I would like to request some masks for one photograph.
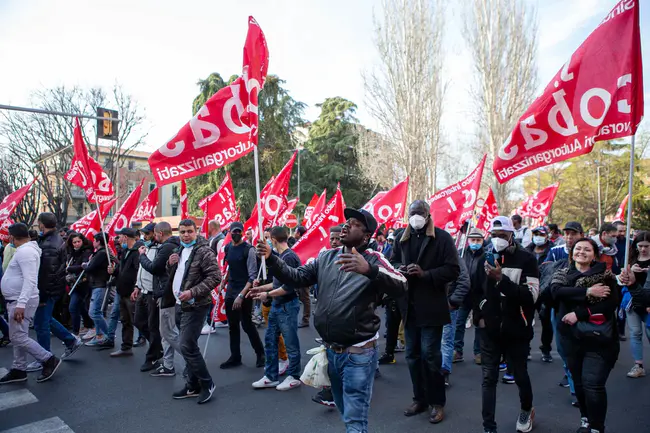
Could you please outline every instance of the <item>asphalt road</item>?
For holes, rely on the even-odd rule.
[[[136,357],[123,359],[110,359],[107,353],[84,347],[63,365],[51,381],[41,384],[35,383],[37,373],[31,373],[27,384],[9,385],[0,388],[0,432],[24,433],[157,432],[307,432],[344,432],[344,427],[337,411],[313,403],[310,398],[317,390],[305,386],[282,393],[273,389],[252,390],[251,383],[263,376],[263,369],[254,369],[254,354],[243,333],[243,366],[233,370],[220,370],[217,366],[229,356],[227,329],[220,329],[209,338],[208,366],[217,385],[215,397],[208,405],[198,406],[195,399],[176,401],[170,395],[183,384],[180,374],[173,378],[153,378],[139,371],[145,352],[143,348],[135,348]],[[448,396],[445,421],[437,426],[429,425],[426,414],[413,418],[406,418],[401,413],[411,400],[411,386],[403,353],[398,353],[396,364],[381,367],[382,377],[376,381],[370,415],[370,432],[412,432],[423,431],[457,433],[482,432],[481,407],[481,370],[469,359],[454,366]],[[650,432],[650,377],[630,380],[624,376],[632,364],[628,342],[622,344],[619,361],[608,382],[609,404],[608,433]],[[533,343],[533,359],[529,364],[537,416],[534,431],[540,433],[576,432],[579,420],[579,411],[571,407],[569,391],[556,385],[563,375],[558,355],[553,364],[543,364],[539,359],[538,342],[536,338]],[[516,385],[498,384],[497,421],[501,432],[514,432],[519,408]],[[315,345],[313,328],[299,329],[302,353]],[[0,367],[9,368],[12,356],[10,347],[0,349]],[[64,347],[53,338],[52,348],[60,354]],[[467,330],[466,342],[472,341],[474,330]],[[182,371],[182,360],[178,357],[176,369]],[[650,359],[650,351],[646,342],[645,358]],[[309,357],[303,354],[303,367]]]

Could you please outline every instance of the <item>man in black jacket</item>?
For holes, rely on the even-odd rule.
[[[459,277],[460,271],[457,251],[453,240],[447,232],[434,226],[429,210],[429,206],[424,200],[416,200],[409,206],[409,225],[398,240],[396,239],[393,254],[393,262],[400,265],[400,271],[407,275],[409,288],[405,311],[406,358],[408,362],[414,395],[413,402],[403,413],[407,416],[412,416],[423,412],[432,407],[429,419],[430,423],[440,423],[444,418],[444,408],[446,401],[444,376],[441,370],[442,362],[441,346],[443,326],[451,322],[447,294],[447,286]]]
[[[314,319],[314,325],[327,349],[328,371],[335,403],[342,416],[348,432],[368,432],[368,414],[378,356],[376,346],[379,335],[380,319],[374,312],[377,301],[386,293],[396,298],[402,297],[406,290],[406,280],[381,254],[367,249],[368,243],[377,226],[375,218],[368,211],[349,209],[343,211],[347,220],[343,226],[340,237],[343,248],[331,249],[321,252],[315,260],[299,268],[291,268],[279,257],[271,254],[271,249],[265,241],[258,242],[257,249],[259,255],[266,258],[269,268],[280,282],[300,287],[318,284],[318,299]]]
[[[56,303],[65,293],[66,258],[65,245],[56,228],[57,220],[55,214],[48,212],[39,214],[38,221],[40,233],[38,239],[38,245],[42,251],[38,277],[39,305],[34,316],[34,328],[36,332],[38,342],[45,350],[50,351],[50,335],[52,334],[62,341],[66,347],[65,353],[60,357],[64,360],[74,353],[82,346],[82,342],[68,331],[62,324],[52,317],[53,310]],[[26,371],[35,371],[41,368],[38,363],[31,363]]]
[[[534,415],[532,387],[527,370],[527,358],[533,333],[532,326],[536,301],[539,295],[539,275],[536,258],[524,250],[515,239],[515,230],[510,219],[504,216],[498,216],[491,223],[491,237],[492,249],[487,253],[484,266],[487,279],[485,283],[473,288],[473,312],[474,322],[480,334],[483,377],[482,394],[482,414],[485,433],[495,433],[497,428],[495,420],[496,392],[501,354],[505,355],[508,367],[512,372],[519,391],[521,409],[516,424],[517,432],[528,432],[532,430]]]
[[[172,291],[167,270],[167,263],[170,257],[180,245],[179,237],[172,236],[172,229],[170,224],[166,222],[159,222],[154,229],[155,239],[159,247],[154,259],[150,260],[145,253],[140,250],[140,266],[153,275],[153,297],[159,309],[159,326],[163,350],[163,362],[150,375],[156,377],[175,377],[174,358],[174,352],[180,353],[180,339],[178,329],[176,325],[176,316],[180,314],[180,304],[176,299]]]
[[[111,357],[119,357],[132,356],[133,339],[134,329],[134,303],[131,298],[131,296],[135,288],[139,266],[139,248],[145,245],[138,238],[138,231],[132,228],[127,227],[116,233],[120,236],[120,243],[122,247],[122,255],[117,266],[109,265],[108,270],[109,274],[115,275],[116,281],[116,289],[119,302],[120,320],[122,324],[122,344],[120,349],[110,354]]]

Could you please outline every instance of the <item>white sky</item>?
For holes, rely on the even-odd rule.
[[[360,121],[371,128],[377,125],[364,108],[364,93],[361,71],[370,68],[376,59],[372,42],[372,9],[380,5],[380,0],[241,0],[237,1],[193,0],[112,0],[105,2],[77,0],[0,0],[0,104],[30,105],[29,96],[34,89],[59,85],[102,86],[108,89],[117,81],[125,87],[146,111],[149,139],[145,150],[157,149],[190,118],[192,101],[198,92],[197,81],[216,71],[226,78],[241,71],[242,50],[247,28],[247,15],[254,15],[266,35],[271,55],[269,71],[283,78],[293,97],[310,105],[304,116],[313,121],[319,113],[315,105],[327,97],[341,96],[358,103]],[[615,4],[617,0],[528,0],[538,7],[539,29],[539,82],[541,89]],[[473,136],[467,132],[472,110],[467,97],[471,74],[469,58],[460,35],[459,14],[465,0],[450,2],[445,49],[447,73],[451,80],[444,125],[446,138],[460,148],[471,143]],[[650,15],[641,7],[642,40],[647,39]],[[465,151],[462,163],[468,167],[478,160],[478,156],[472,161]],[[109,47],[98,46],[99,42],[111,42]]]

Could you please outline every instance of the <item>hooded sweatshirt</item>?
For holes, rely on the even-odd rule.
[[[1,284],[3,297],[8,301],[17,301],[17,307],[24,308],[28,301],[39,297],[38,283],[38,279],[41,257],[41,250],[35,241],[30,241],[18,247],[2,278]]]

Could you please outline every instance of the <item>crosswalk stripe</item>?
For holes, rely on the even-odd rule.
[[[53,417],[47,419],[24,425],[0,432],[1,433],[74,433],[74,431],[58,417]]]
[[[29,404],[38,402],[38,399],[29,391],[25,389],[14,391],[0,393],[0,411]]]
[[[0,377],[4,377],[7,373],[8,375],[8,370],[5,368],[0,368]]]

